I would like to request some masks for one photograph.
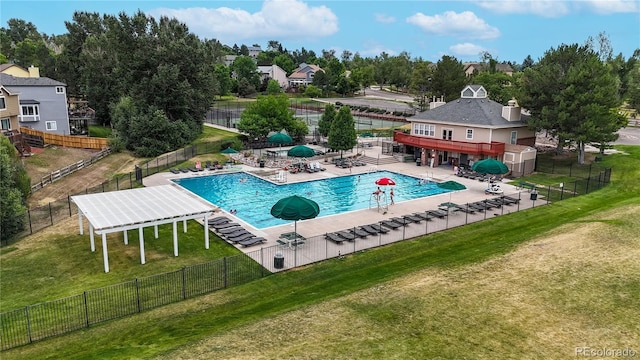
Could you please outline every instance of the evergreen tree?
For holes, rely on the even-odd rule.
[[[323,137],[327,137],[332,125],[336,115],[335,105],[331,104],[326,104],[324,112],[321,117],[318,123],[318,131]]]
[[[355,128],[355,123],[349,107],[347,106],[342,106],[337,113],[331,126],[328,136],[328,145],[330,149],[340,150],[342,159],[342,152],[345,150],[351,150],[357,143],[357,134]]]
[[[17,152],[14,146],[6,137],[2,136],[0,140],[0,242],[4,244],[12,239],[23,230],[26,223],[26,199],[30,191],[30,181],[19,161]]]

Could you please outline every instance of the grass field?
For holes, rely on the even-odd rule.
[[[623,147],[629,155],[609,155],[602,162],[614,168],[612,185],[591,194],[481,222],[275,275],[254,282],[98,326],[82,331],[4,352],[3,359],[61,358],[272,359],[335,359],[514,358],[564,359],[575,356],[575,347],[640,349],[640,328],[637,321],[637,311],[640,307],[640,243],[638,239],[640,208],[640,147]],[[5,292],[30,291],[20,288],[39,279],[45,292],[47,278],[30,278],[27,269],[20,273],[4,273],[6,261],[28,261],[24,268],[40,266],[36,258],[49,251],[49,237],[20,242],[12,249],[2,249],[2,303],[5,310]],[[53,287],[72,287],[74,281],[55,279]],[[57,254],[59,261],[76,255],[71,248],[65,255]],[[50,272],[55,273],[62,265],[50,260]],[[60,229],[60,243],[65,244],[64,229]],[[7,277],[14,287],[4,289]],[[103,278],[97,269],[94,276]]]

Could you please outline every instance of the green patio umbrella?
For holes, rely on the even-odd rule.
[[[267,138],[268,143],[276,144],[281,145],[285,144],[289,144],[293,142],[293,140],[288,134],[280,132],[279,132],[272,135]]]
[[[223,154],[233,154],[238,153],[238,151],[230,147],[228,147],[220,152]]]
[[[472,166],[472,170],[478,173],[484,174],[488,174],[497,175],[505,174],[510,171],[507,166],[503,163],[495,159],[489,158],[475,162]]]
[[[287,155],[293,157],[311,157],[315,156],[315,152],[313,149],[303,145],[293,146],[288,152]]]
[[[450,198],[448,203],[445,203],[447,207],[447,208],[451,207],[451,197],[453,192],[456,191],[465,190],[466,186],[462,184],[455,181],[448,181],[441,183],[437,183],[437,187],[445,190],[449,190]],[[446,227],[448,228],[448,220],[449,216],[447,216],[446,223],[447,223]]]
[[[319,205],[314,201],[310,199],[296,195],[294,195],[278,200],[276,203],[271,209],[271,215],[277,218],[285,220],[294,220],[294,233],[297,238],[297,221],[302,220],[315,218],[320,213]]]

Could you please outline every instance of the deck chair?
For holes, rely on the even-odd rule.
[[[354,228],[356,229],[349,229],[348,231],[352,234],[356,236],[361,238],[365,238],[369,236],[369,233],[365,231],[358,228]]]
[[[348,231],[342,230],[344,231],[339,231],[334,233],[341,237],[349,241],[351,241],[355,240],[356,236],[352,233]]]
[[[179,174],[182,172],[178,169],[174,168],[170,168],[170,172],[174,174]]]
[[[419,212],[411,214],[411,216],[417,217],[427,221],[431,221],[435,216],[427,212],[421,213],[423,212]]]
[[[251,239],[257,237],[253,234],[248,232],[241,233],[243,232],[239,232],[237,236],[227,237],[226,239],[232,242],[237,244],[237,243]]]
[[[447,215],[448,214],[440,210],[428,210],[428,213],[434,215],[434,216],[442,219],[446,217]]]
[[[386,227],[394,230],[398,229],[401,227],[403,227],[403,224],[390,220],[385,220],[381,221],[381,224]]]
[[[389,232],[389,230],[383,227],[376,223],[377,224],[374,224],[366,225],[376,230],[378,233],[385,234]]]
[[[209,219],[208,220],[208,224],[210,225],[227,223],[231,221],[231,219],[230,219],[225,216],[219,216]]]
[[[407,215],[402,216],[402,218],[413,223],[419,223],[423,220],[426,220],[422,217],[415,216],[411,214],[407,214]]]
[[[232,227],[241,226],[237,223],[231,222],[223,222],[225,223],[214,224],[210,224],[209,226],[217,230],[221,230]]]
[[[326,233],[325,236],[325,238],[334,242],[338,244],[340,244],[346,240],[346,239],[340,236],[335,233]]]
[[[411,221],[410,220],[398,217],[394,217],[389,219],[389,220],[394,221],[397,223],[402,224],[400,225],[406,226],[413,222]]]
[[[502,198],[503,202],[507,203],[507,205],[510,205],[519,203],[520,199],[515,198],[508,196],[503,196]]]
[[[266,239],[262,237],[255,237],[242,241],[241,241],[238,243],[244,247],[247,247],[255,245],[262,243],[266,241]]]
[[[379,232],[375,229],[372,227],[368,225],[364,225],[359,228],[362,231],[366,232],[371,235],[377,235]]]

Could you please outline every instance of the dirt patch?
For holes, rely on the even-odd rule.
[[[117,153],[108,156],[93,164],[36,191],[31,195],[28,202],[30,207],[46,205],[50,202],[66,198],[70,195],[79,193],[93,187],[97,186],[119,174],[124,174],[134,171],[135,165],[143,163],[147,159],[136,158],[127,153]],[[38,182],[45,175],[51,172],[82,160],[90,159],[96,151],[68,148],[56,147],[46,149],[41,153],[25,160],[25,167],[32,180],[32,184]]]

